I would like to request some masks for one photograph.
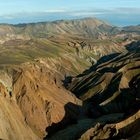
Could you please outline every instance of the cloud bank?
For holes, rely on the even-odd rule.
[[[72,11],[64,9],[52,9],[40,12],[24,12],[6,15],[1,15],[0,18],[0,22],[6,23],[10,23],[14,24],[23,23],[36,22],[45,21],[49,21],[65,19],[71,19],[89,17],[95,17],[100,19],[105,20],[115,25],[123,26],[126,25],[133,25],[140,24],[140,8],[128,7],[119,7],[121,8],[107,9],[98,9],[80,10],[76,10]]]

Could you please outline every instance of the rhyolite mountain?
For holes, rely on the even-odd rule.
[[[105,22],[94,18],[83,19],[37,23],[12,25],[4,24],[0,24],[0,125],[0,139],[5,140],[79,140],[121,139],[138,140],[140,139],[140,66],[140,43],[139,26],[120,27],[116,27]]]
[[[55,58],[55,57],[64,59],[66,58],[69,62],[69,59],[75,58],[77,62],[78,61],[85,63],[80,66],[82,67],[84,65],[83,69],[88,66],[95,63],[97,59],[98,59],[102,56],[113,53],[118,53],[123,52],[126,50],[124,46],[130,43],[130,41],[137,39],[139,36],[133,33],[124,33],[122,28],[116,27],[102,21],[93,18],[88,18],[84,19],[78,20],[58,21],[40,23],[24,24],[15,25],[1,24],[0,27],[0,64],[6,65],[7,64],[17,64],[33,60],[37,58],[44,57]]]
[[[113,26],[109,24],[94,18],[84,18],[86,19],[68,20],[63,20],[51,22],[44,22],[27,24],[7,25],[6,24],[0,25],[1,32],[1,36],[7,35],[7,34],[12,37],[12,35],[24,35],[32,37],[39,37],[39,38],[43,37],[47,37],[59,35],[65,35],[69,37],[72,37],[74,34],[74,36],[79,38],[80,37],[97,38],[101,36],[102,35],[106,35],[118,33],[121,30],[117,27]]]

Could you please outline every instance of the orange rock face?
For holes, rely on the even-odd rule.
[[[2,115],[10,114],[8,118],[3,116],[4,121],[9,125],[8,121],[14,121],[17,123],[11,122],[11,126],[2,125],[0,126],[4,127],[2,130],[12,129],[12,127],[16,134],[11,134],[11,130],[9,136],[5,133],[6,136],[2,135],[4,139],[15,139],[13,140],[24,139],[29,136],[31,137],[27,139],[42,139],[46,136],[49,131],[50,133],[49,127],[58,123],[59,122],[63,121],[62,125],[69,123],[71,119],[76,119],[80,112],[80,107],[83,103],[78,99],[71,93],[62,87],[57,85],[53,77],[45,66],[40,66],[32,64],[28,64],[20,67],[15,68],[13,71],[13,75],[12,92],[10,97],[5,97],[9,94],[4,85],[0,84],[0,89],[1,95],[0,100],[2,101],[0,105],[2,106],[2,102],[3,104],[8,109],[4,109],[4,107],[1,107],[2,111]],[[65,106],[69,106],[67,112],[66,111]],[[55,130],[59,129],[56,126]],[[19,127],[19,131],[16,131]],[[43,73],[40,71],[44,71]],[[28,134],[30,131],[30,135]]]

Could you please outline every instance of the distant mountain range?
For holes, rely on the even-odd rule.
[[[101,36],[102,35],[110,35],[119,33],[120,31],[135,32],[139,32],[139,30],[140,26],[131,26],[120,28],[121,27],[116,27],[105,22],[94,18],[84,18],[86,19],[68,20],[63,20],[51,22],[47,22],[33,23],[25,24],[9,25],[4,24],[0,25],[0,29],[1,33],[0,34],[1,36],[8,35],[25,35],[33,37],[45,37],[57,35],[64,35],[69,36],[74,35],[78,37],[82,36],[85,37],[97,38]]]
[[[139,26],[119,28],[108,24],[109,23],[92,18],[86,18],[79,20],[57,21],[52,22],[34,23],[30,24],[8,25],[0,25],[0,41],[2,48],[0,52],[1,56],[0,57],[2,61],[1,63],[19,63],[24,62],[28,60],[32,60],[41,56],[43,57],[48,56],[54,56],[54,51],[57,54],[62,51],[62,48],[67,50],[65,46],[72,46],[68,48],[76,51],[75,53],[79,54],[80,58],[84,58],[90,61],[95,61],[91,56],[92,54],[90,50],[94,51],[97,59],[98,58],[109,53],[121,52],[125,50],[125,48],[117,46],[124,46],[120,43],[124,43],[123,40],[124,40],[126,44],[129,43],[129,40],[136,38],[140,35],[137,29]],[[7,51],[8,56],[3,53],[3,51]],[[106,49],[106,46],[110,46],[110,49]],[[54,47],[60,45],[61,47]],[[53,46],[51,47],[45,47],[47,46]],[[85,51],[78,51],[83,50]],[[14,47],[14,52],[13,50]],[[60,55],[61,56],[64,54]]]

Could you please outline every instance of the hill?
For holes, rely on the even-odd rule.
[[[94,18],[93,18],[37,23],[13,25],[3,24],[0,25],[0,125],[0,139],[7,140],[74,140],[81,139],[79,140],[118,139],[139,139],[140,121],[140,97],[139,93],[140,87],[140,38],[138,26],[119,28]]]

